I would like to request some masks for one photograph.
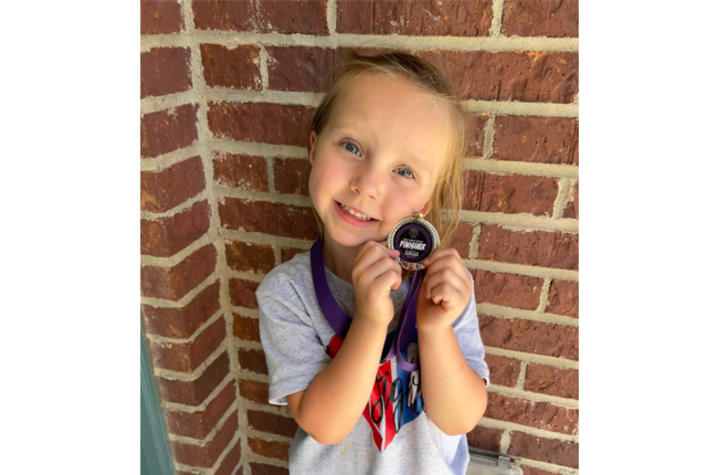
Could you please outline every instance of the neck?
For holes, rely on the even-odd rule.
[[[354,260],[360,248],[358,247],[350,247],[344,246],[334,241],[325,233],[323,240],[322,253],[324,261],[324,265],[337,276],[344,281],[351,283],[352,281],[351,276]]]

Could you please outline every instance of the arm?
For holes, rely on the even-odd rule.
[[[287,396],[289,408],[298,425],[319,442],[325,444],[336,444],[345,438],[355,426],[370,397],[387,332],[387,327],[394,315],[394,308],[388,293],[392,289],[397,289],[401,283],[401,271],[399,266],[392,258],[398,253],[373,242],[365,244],[359,252],[355,261],[352,273],[356,302],[356,313],[342,345],[334,359],[316,376],[305,390]]]
[[[468,364],[459,346],[452,324],[465,308],[473,290],[471,281],[457,252],[452,249],[443,249],[432,254],[426,262],[427,272],[419,294],[417,306],[417,327],[419,340],[422,389],[425,411],[434,423],[446,434],[455,435],[469,432],[484,414],[487,402],[486,384]]]

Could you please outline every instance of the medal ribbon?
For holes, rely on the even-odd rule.
[[[319,306],[327,321],[336,334],[343,339],[346,335],[351,322],[350,318],[337,303],[329,288],[325,273],[322,249],[322,239],[320,236],[312,246],[310,251],[311,267],[313,282]],[[400,313],[397,329],[388,352],[382,358],[382,362],[395,356],[398,364],[406,371],[416,371],[419,365],[418,358],[414,363],[407,362],[400,350],[407,350],[416,324],[416,313],[417,295],[426,270],[422,269],[413,273],[408,292]]]

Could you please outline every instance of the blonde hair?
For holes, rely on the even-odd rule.
[[[420,88],[432,93],[446,103],[452,123],[452,139],[449,145],[448,159],[432,195],[430,212],[426,217],[438,230],[442,246],[446,244],[457,227],[463,189],[460,168],[464,152],[465,115],[459,100],[453,93],[450,82],[434,65],[410,53],[401,51],[390,51],[374,56],[363,56],[352,51],[336,73],[336,80],[324,97],[315,112],[312,123],[312,131],[319,135],[329,121],[334,108],[347,83],[361,75],[368,73],[396,74],[407,79]],[[322,226],[317,216],[320,230]]]

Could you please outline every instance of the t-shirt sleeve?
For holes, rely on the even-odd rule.
[[[457,338],[458,343],[467,362],[472,369],[489,385],[489,368],[485,361],[485,350],[480,335],[474,292],[472,291],[468,304],[462,313],[452,325]]]
[[[309,316],[297,290],[286,276],[268,276],[256,292],[258,305],[260,337],[264,349],[269,377],[269,404],[287,405],[286,396],[306,389],[315,376],[329,363],[330,359],[312,324]]]

